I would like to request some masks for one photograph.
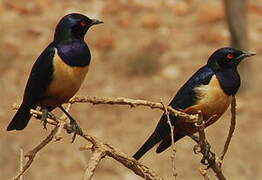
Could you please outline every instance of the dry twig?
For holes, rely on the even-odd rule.
[[[89,165],[86,171],[87,173],[88,168],[91,167],[92,171],[95,170],[95,169],[98,164],[97,162],[101,160],[103,157],[107,156],[112,158],[119,162],[139,176],[145,179],[150,180],[163,180],[163,178],[162,178],[149,168],[146,166],[135,160],[134,158],[130,157],[124,153],[119,150],[115,148],[111,145],[103,142],[96,138],[84,133],[82,136],[84,139],[92,143],[93,147],[92,148],[93,153],[99,153],[99,155],[93,155],[93,157],[95,156],[96,157],[94,161],[93,160],[88,163],[93,163],[93,165]],[[86,149],[88,149],[89,151],[90,147],[88,145]],[[88,174],[88,178],[89,177],[93,175]]]
[[[162,178],[149,168],[135,160],[134,158],[130,157],[122,152],[118,150],[111,145],[102,142],[96,138],[84,133],[84,134],[79,135],[89,142],[93,143],[93,147],[92,149],[94,154],[90,157],[92,157],[85,172],[84,177],[85,180],[91,179],[96,168],[99,162],[104,156],[108,156],[116,160],[122,164],[126,167],[130,169],[136,174],[148,180],[163,180],[163,178]],[[23,172],[22,170],[14,179],[17,180],[20,176],[24,174],[27,169],[29,168],[33,161],[37,153],[57,136],[58,129],[60,128],[62,123],[59,123],[64,120],[58,119],[54,120],[49,118],[48,117],[47,122],[49,124],[55,125],[55,127],[49,135],[38,145],[32,150],[27,153],[26,157],[28,157],[29,158],[26,164],[23,168]],[[36,116],[42,115],[42,112],[35,110],[30,111]],[[62,127],[67,131],[71,129],[70,125],[67,124]],[[85,148],[90,150],[90,147]]]
[[[27,153],[24,157],[27,157],[28,159],[26,163],[21,169],[19,174],[16,174],[18,175],[14,177],[14,180],[19,180],[19,179],[31,165],[34,160],[34,159],[38,152],[42,149],[53,140],[57,141],[61,139],[62,138],[58,138],[60,133],[61,133],[61,128],[65,127],[64,126],[64,122],[65,118],[66,117],[62,116],[62,121],[61,119],[58,123],[56,119],[53,119],[47,118],[47,123],[54,125],[55,125],[54,129],[52,130],[48,136],[35,147]],[[42,112],[35,110],[31,110],[31,114],[32,113],[34,117],[38,117],[42,115]],[[69,105],[67,110],[69,110],[71,106]]]
[[[167,118],[167,121],[169,125],[170,129],[171,141],[172,153],[171,157],[172,165],[172,171],[173,175],[175,178],[176,179],[178,175],[177,171],[176,173],[175,158],[175,154],[176,152],[174,138],[174,125],[173,127],[169,114],[169,110],[168,112],[167,107],[162,101],[161,99],[161,104],[162,104],[164,108],[164,112]]]
[[[105,154],[102,150],[101,152],[98,148],[94,150],[93,151],[87,167],[84,174],[83,180],[91,180],[97,167],[102,159],[105,155]]]
[[[220,158],[217,158],[216,154],[215,154],[210,151],[210,146],[208,142],[206,141],[205,130],[205,123],[203,120],[203,118],[201,113],[200,111],[198,121],[195,125],[198,131],[199,135],[199,141],[198,146],[200,147],[200,151],[203,155],[201,162],[202,163],[206,165],[207,165],[207,169],[210,168],[212,169],[219,180],[226,180],[226,179],[221,169],[221,165],[219,159]],[[200,171],[204,178],[208,178],[207,177],[206,173],[203,173]],[[211,155],[209,154],[210,152],[211,154]],[[207,163],[205,162],[206,160],[207,162]]]
[[[211,157],[207,152],[207,148],[210,154],[209,147],[210,146],[206,140],[204,129],[204,122],[201,113],[198,115],[189,115],[174,109],[170,106],[166,106],[162,103],[157,103],[149,101],[141,100],[137,100],[125,98],[112,98],[90,97],[76,97],[69,101],[68,111],[73,103],[83,103],[121,105],[128,105],[132,107],[140,106],[144,106],[157,109],[160,109],[166,113],[171,130],[172,145],[173,143],[174,145],[173,132],[174,131],[168,114],[172,114],[187,122],[195,123],[198,130],[199,136],[199,140],[198,147],[200,148],[199,152],[203,153],[203,159],[201,160],[207,161],[208,168],[210,168],[214,171],[216,175],[219,180],[226,180],[221,170],[221,163],[214,153]],[[102,159],[107,156],[112,158],[119,162],[131,170],[136,174],[148,180],[164,180],[153,171],[144,165],[120,151],[115,148],[111,145],[104,143],[96,138],[84,133],[79,135],[92,144],[92,148],[86,146],[83,150],[92,150],[92,154],[84,175],[84,180],[90,180],[93,175],[95,170]],[[55,125],[54,129],[51,132],[44,140],[25,155],[29,159],[23,167],[21,171],[14,179],[17,180],[22,176],[32,163],[37,153],[49,143],[53,140],[59,140],[62,138],[59,135],[63,129],[70,130],[70,126],[64,116],[58,119],[52,119],[48,118],[46,123],[50,124]],[[227,150],[234,131],[235,123],[235,98],[233,98],[232,103],[232,108],[231,110],[232,114],[231,125],[228,137],[224,147],[224,150],[222,154],[221,159],[223,159],[225,154]],[[31,110],[31,113],[38,118],[42,116],[42,112],[35,110]],[[210,179],[205,169],[201,169],[201,173],[206,180]],[[175,169],[175,166],[173,166],[173,173]]]
[[[34,160],[35,157],[38,152],[45,147],[48,143],[52,141],[53,138],[56,133],[59,126],[55,126],[55,127],[48,136],[35,147],[24,156],[28,158],[28,160],[25,165],[24,165],[22,170],[19,174],[14,177],[14,180],[19,180],[19,179],[24,173],[31,165]]]
[[[20,149],[20,172],[24,171],[23,170],[23,164],[24,154],[23,149]],[[23,176],[21,175],[19,179],[19,180],[23,180]]]
[[[231,108],[231,122],[229,131],[224,147],[222,154],[220,157],[221,161],[223,161],[225,155],[229,147],[229,145],[233,136],[234,130],[235,130],[236,122],[236,100],[235,96],[232,97]]]
[[[199,170],[201,175],[204,177],[204,180],[210,180],[211,179],[209,175],[208,174],[206,169],[200,168]]]
[[[128,98],[112,98],[100,97],[92,96],[94,97],[88,96],[84,97],[76,97],[72,98],[69,102],[73,104],[76,103],[90,103],[95,105],[100,104],[120,105],[128,105],[132,107],[141,106],[149,107],[153,109],[159,109],[163,111],[165,111],[165,106],[164,108],[163,104],[150,101],[142,100],[136,100]],[[197,121],[197,116],[195,115],[190,115],[180,111],[174,109],[170,106],[167,106],[167,111],[175,116],[177,116],[186,121],[187,122],[191,122],[193,123]]]

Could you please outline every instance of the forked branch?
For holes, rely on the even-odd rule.
[[[231,125],[228,137],[224,147],[224,150],[221,156],[221,158],[217,158],[215,153],[213,159],[212,156],[205,156],[207,153],[206,149],[209,144],[206,140],[204,129],[204,124],[202,116],[196,115],[189,115],[174,109],[170,106],[166,106],[162,103],[157,103],[149,101],[143,100],[137,100],[126,98],[115,98],[93,97],[87,96],[89,97],[76,97],[70,100],[67,110],[68,112],[72,104],[77,103],[105,104],[118,105],[128,105],[132,107],[140,106],[144,106],[149,107],[155,109],[159,109],[165,112],[168,117],[172,114],[187,122],[195,123],[199,133],[199,145],[200,151],[206,159],[208,163],[207,168],[211,168],[215,173],[218,179],[222,180],[226,179],[223,174],[221,168],[221,164],[229,146],[229,144],[233,134],[235,125],[235,98],[233,98],[231,112],[232,112]],[[92,144],[92,147],[88,146],[81,148],[83,150],[90,150],[91,148],[92,153],[91,157],[83,177],[84,180],[91,180],[96,169],[102,159],[107,156],[112,158],[119,162],[131,170],[136,174],[145,179],[150,180],[163,180],[163,178],[158,175],[153,171],[151,169],[122,152],[111,145],[103,142],[96,138],[85,133],[78,136],[80,136]],[[67,132],[71,130],[70,124],[66,120],[65,116],[61,116],[63,117],[52,119],[48,118],[47,123],[55,126],[48,136],[40,143],[25,155],[25,157],[28,157],[28,160],[22,169],[14,179],[17,180],[21,177],[30,166],[38,152],[42,149],[49,143],[53,140],[54,141],[60,140],[62,137],[58,136],[64,128]],[[35,117],[39,119],[43,113],[36,110],[31,110],[31,112]],[[201,173],[205,179],[208,179],[209,177],[205,170],[202,169]],[[172,126],[169,120],[171,131],[173,131]],[[175,142],[172,140],[172,144]]]

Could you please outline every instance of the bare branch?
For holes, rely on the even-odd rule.
[[[208,142],[206,141],[205,130],[205,122],[203,121],[203,117],[201,112],[200,111],[198,121],[195,125],[198,131],[199,135],[199,141],[198,146],[200,147],[200,151],[203,155],[203,157],[201,161],[201,163],[207,165],[207,169],[210,168],[212,169],[219,180],[226,180],[226,179],[222,172],[221,167],[221,163],[219,159],[215,154],[210,151],[210,146]],[[204,174],[204,178],[207,178],[207,176],[205,172],[203,175],[201,171],[200,171],[203,176]],[[207,163],[204,162],[207,161]]]
[[[229,131],[224,147],[222,154],[220,157],[221,160],[223,161],[225,154],[226,154],[229,147],[229,145],[233,136],[233,134],[235,129],[236,123],[236,100],[235,96],[232,97],[231,108],[231,122]]]
[[[20,149],[20,172],[24,171],[23,170],[23,166],[24,154],[23,149]],[[19,180],[23,180],[23,176],[21,175],[19,179]]]
[[[65,124],[66,117],[64,116],[62,116],[59,122],[55,119],[46,118],[47,122],[48,123],[56,126],[54,128],[47,137],[39,144],[30,151],[24,156],[28,158],[28,160],[24,166],[23,166],[18,175],[14,177],[14,180],[18,180],[25,172],[31,165],[37,153],[53,140],[57,141],[61,139],[62,137],[59,136],[59,135]],[[33,109],[29,112],[32,113],[34,117],[38,117],[42,115],[42,112],[35,110],[33,110]],[[71,107],[70,103],[67,108],[67,110],[68,112]]]
[[[144,106],[149,107],[153,109],[159,109],[163,111],[165,111],[165,106],[164,108],[163,104],[150,101],[142,100],[138,100],[127,98],[112,98],[100,97],[92,96],[94,97],[89,96],[85,96],[87,97],[76,97],[72,98],[69,102],[73,104],[76,103],[90,103],[95,105],[100,104],[120,105],[128,105],[132,107],[140,106]],[[179,117],[184,120],[188,122],[196,122],[197,120],[197,116],[195,115],[190,115],[180,111],[174,109],[170,106],[167,106],[167,108],[168,112],[174,115]]]
[[[221,168],[221,161],[215,154],[210,151],[210,146],[206,140],[205,133],[205,124],[201,112],[197,115],[189,115],[174,109],[170,106],[166,106],[162,103],[157,103],[149,101],[124,98],[112,98],[90,97],[74,97],[69,103],[67,110],[68,111],[73,103],[82,103],[124,105],[128,105],[132,107],[140,106],[144,106],[164,111],[167,116],[171,131],[172,144],[174,144],[173,134],[174,130],[168,114],[172,114],[179,117],[182,121],[194,123],[199,133],[198,149],[203,155],[203,162],[207,162],[207,168],[211,168],[214,172],[219,180],[224,180],[226,179],[223,174]],[[102,158],[107,156],[112,158],[119,162],[141,177],[148,180],[164,180],[162,178],[149,168],[109,144],[104,143],[96,138],[84,133],[82,134],[77,134],[92,144],[92,148],[86,146],[84,150],[92,150],[92,154],[84,175],[83,180],[90,180],[93,176],[94,172]],[[47,137],[39,144],[25,155],[28,159],[22,170],[14,179],[18,180],[31,165],[37,153],[49,143],[53,140],[59,140],[63,137],[58,136],[63,129],[69,131],[71,127],[70,123],[66,121],[66,116],[59,118],[54,117],[54,119],[48,118],[47,123],[56,126]],[[230,129],[228,137],[224,147],[224,150],[221,159],[223,159],[228,147],[234,131],[235,123],[235,99],[233,96],[231,107],[232,116]],[[34,117],[41,118],[42,112],[35,110],[30,110]],[[206,180],[210,179],[205,169],[201,169],[200,172]],[[174,157],[172,157],[174,177],[176,177],[174,162]],[[175,155],[175,148],[174,153]]]
[[[126,167],[130,169],[136,174],[148,180],[163,180],[163,178],[162,178],[149,168],[146,166],[140,163],[133,158],[118,150],[111,145],[104,143],[96,138],[84,133],[84,134],[78,136],[84,137],[83,138],[88,141],[92,143],[94,151],[92,157],[93,157],[90,161],[85,173],[84,177],[85,179],[89,179],[93,176],[93,172],[94,172],[99,162],[104,156],[108,156],[116,160],[122,164]],[[17,179],[29,168],[33,161],[36,154],[46,145],[53,140],[55,136],[57,136],[58,129],[61,127],[68,131],[71,127],[68,123],[62,126],[62,124],[63,120],[59,119],[52,119],[48,118],[47,121],[48,124],[55,125],[55,127],[46,139],[45,139],[38,145],[32,150],[27,153],[26,157],[30,158],[29,159],[25,166],[23,167],[23,171],[18,174],[15,178],[15,180],[19,180]],[[42,112],[35,110],[31,110],[31,112],[34,116],[40,118],[38,117],[42,115]],[[87,148],[85,149],[91,149],[89,148],[91,147]]]
[[[204,180],[210,180],[211,179],[209,175],[208,174],[206,169],[200,168],[199,170],[201,175],[204,177]]]
[[[122,164],[126,167],[133,171],[133,172],[139,176],[148,180],[163,180],[163,178],[162,178],[149,168],[146,166],[135,160],[134,158],[130,157],[124,153],[119,150],[115,148],[111,145],[106,143],[104,143],[96,138],[84,133],[85,134],[81,135],[84,139],[92,143],[95,150],[98,149],[106,155],[104,156],[108,156],[114,159]],[[89,149],[90,149],[90,147],[86,148]]]
[[[174,126],[172,125],[168,110],[167,111],[167,107],[161,100],[161,104],[162,104],[164,108],[164,112],[167,118],[167,121],[169,125],[170,129],[171,142],[172,150],[171,160],[172,162],[172,171],[173,175],[175,178],[176,179],[178,175],[177,171],[176,173],[175,158],[175,154],[176,152],[174,138]]]
[[[38,152],[42,149],[49,143],[51,142],[53,138],[56,133],[59,126],[56,126],[46,138],[39,144],[26,154],[25,157],[29,158],[28,159],[28,160],[25,165],[24,165],[22,170],[18,175],[14,177],[14,180],[19,180],[20,176],[22,176],[24,173],[31,165],[34,160],[35,157]]]
[[[100,149],[97,149],[93,150],[93,151],[87,167],[84,174],[83,180],[91,180],[97,167],[99,164],[99,163],[105,155],[105,153],[104,152],[99,150]]]

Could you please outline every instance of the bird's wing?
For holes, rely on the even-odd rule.
[[[55,54],[55,48],[53,44],[51,43],[41,54],[36,61],[33,66],[27,82],[24,94],[23,100],[23,104],[26,104],[32,107],[36,106],[36,105],[41,99],[44,95],[46,90],[52,79],[52,75],[54,70],[53,67],[53,58]]]
[[[194,89],[195,88],[202,85],[207,85],[210,81],[213,75],[214,75],[214,71],[208,67],[204,66],[197,71],[180,89],[169,105],[178,110],[183,110],[196,104],[196,103],[198,99],[197,95]],[[170,127],[169,126],[167,122],[167,118],[165,114],[163,114],[155,130],[154,134],[156,134],[159,139],[163,140],[155,152],[159,153],[163,151],[171,145]],[[174,140],[176,141],[185,136],[187,134],[179,134],[179,132],[176,132],[174,136]],[[178,120],[175,116],[171,115],[170,114],[170,119],[172,124],[176,126],[177,120]]]
[[[194,88],[201,85],[207,85],[214,74],[214,73],[211,69],[206,66],[205,66],[200,69],[183,85],[169,105],[176,109],[184,109],[191,106],[195,104],[197,99],[196,94],[194,91]],[[159,153],[163,151],[168,147],[171,145],[170,127],[169,126],[167,122],[167,118],[166,114],[163,114],[156,127],[154,131],[151,135],[138,151],[137,151],[133,157],[136,159],[140,159],[144,154],[156,144],[162,141],[160,145],[157,149],[157,153]],[[175,142],[176,141],[185,136],[184,134],[176,134],[174,138]],[[170,114],[170,118],[172,122],[172,124],[176,124],[177,119],[175,116],[171,115]]]
[[[170,103],[169,105],[176,109],[184,109],[193,105],[196,103],[197,97],[196,93],[194,90],[195,87],[203,85],[207,85],[210,81],[213,75],[214,75],[214,71],[206,66],[205,66],[201,68],[180,88],[176,95]]]
[[[205,66],[201,68],[196,72],[196,73],[192,75],[190,79],[183,85],[172,100],[169,105],[178,110],[182,110],[191,106],[195,104],[197,100],[197,95],[195,91],[194,90],[195,87],[202,85],[207,85],[211,79],[214,74],[214,71],[206,66]],[[166,124],[167,120],[166,116],[167,115],[163,114],[158,124],[156,129],[157,131],[161,131],[165,129],[161,128],[163,123]],[[174,123],[175,118],[174,116],[170,116],[173,122],[171,123]]]

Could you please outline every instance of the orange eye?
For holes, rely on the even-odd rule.
[[[86,22],[84,21],[80,21],[79,25],[80,23],[80,26],[85,27],[86,26]]]
[[[227,57],[229,59],[231,59],[235,56],[232,54],[228,54]]]

